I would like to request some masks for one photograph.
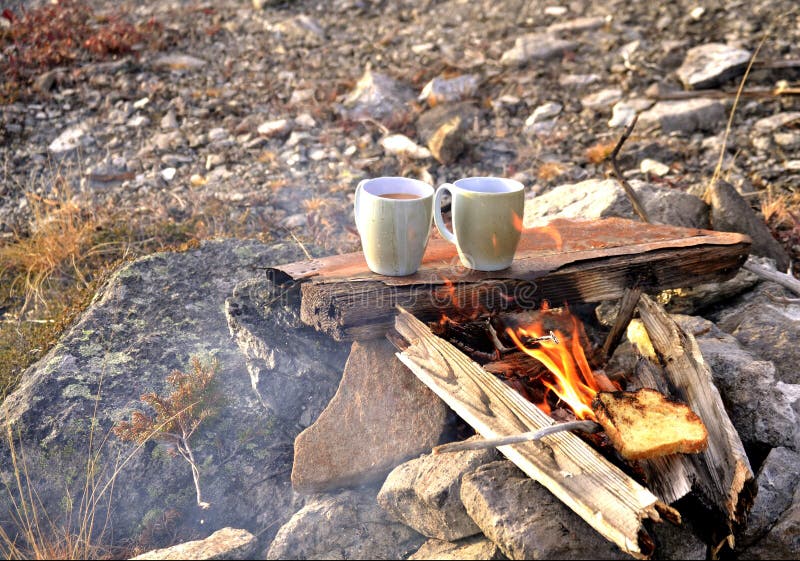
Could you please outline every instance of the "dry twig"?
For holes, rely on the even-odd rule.
[[[637,114],[624,132],[611,154],[610,159],[614,173],[618,181],[620,182],[636,213],[643,222],[647,223],[651,222],[644,208],[635,192],[620,171],[617,157],[623,145],[631,134],[638,120]]]

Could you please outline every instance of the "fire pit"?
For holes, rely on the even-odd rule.
[[[720,541],[728,540],[748,509],[752,470],[692,336],[682,331],[659,306],[642,294],[731,277],[746,258],[750,240],[741,235],[643,224],[613,219],[591,222],[556,221],[549,226],[524,232],[515,264],[505,271],[486,273],[453,269],[453,247],[432,241],[420,272],[409,277],[385,278],[370,273],[359,253],[278,267],[269,271],[273,281],[286,287],[300,286],[302,320],[339,340],[370,339],[386,336],[398,347],[400,360],[427,386],[485,438],[499,438],[542,429],[563,421],[595,418],[591,405],[598,392],[623,389],[621,385],[648,387],[688,405],[708,427],[708,449],[698,454],[668,456],[632,463],[622,461],[603,435],[581,436],[567,432],[549,435],[544,440],[501,446],[500,451],[531,477],[541,483],[602,535],[633,556],[647,558],[655,548],[644,521],[680,521],[680,513],[668,505],[695,489],[720,518]],[[637,343],[650,366],[617,381],[602,369],[628,325],[637,305],[645,327]],[[581,321],[569,311],[569,306],[622,297],[617,321],[603,344],[591,344]],[[560,304],[548,310],[546,301]]]

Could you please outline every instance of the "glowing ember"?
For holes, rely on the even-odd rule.
[[[590,406],[592,401],[599,389],[580,342],[583,331],[582,326],[574,316],[570,316],[572,327],[571,337],[567,337],[560,331],[555,331],[558,343],[548,340],[541,341],[530,347],[524,342],[528,339],[545,336],[546,332],[540,322],[514,330],[507,328],[506,333],[519,349],[542,363],[553,376],[553,382],[542,380],[544,386],[570,407],[578,418],[594,420],[594,414]],[[543,404],[536,404],[549,415],[550,409],[545,400]]]

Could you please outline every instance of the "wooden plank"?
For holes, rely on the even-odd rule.
[[[488,279],[532,280],[576,262],[622,255],[629,255],[666,248],[674,249],[699,245],[723,246],[744,244],[749,247],[749,237],[740,234],[651,224],[618,218],[584,221],[557,219],[545,226],[523,230],[513,266],[500,272],[483,272],[464,269],[458,262],[455,246],[442,239],[434,239],[429,242],[420,270],[416,274],[403,277],[389,277],[371,273],[361,252],[326,257],[271,267],[267,271],[278,284],[293,281],[311,280],[316,283],[359,282],[380,281],[388,286],[431,285],[445,284],[447,279],[456,282],[475,282]]]
[[[652,493],[619,470],[574,434],[558,433],[538,441],[499,447],[500,451],[528,475],[543,485],[602,535],[636,558],[647,558],[653,553],[654,545],[643,524],[645,520],[662,521],[662,516],[679,520],[678,513],[660,501]],[[467,357],[452,345],[432,334],[426,325],[402,309],[396,319],[395,330],[410,345],[397,356],[424,383],[485,438],[496,438],[543,428],[555,424],[551,418]]]
[[[502,311],[537,308],[545,299],[557,306],[565,302],[594,302],[621,297],[626,288],[636,285],[643,291],[653,293],[670,288],[678,288],[732,277],[747,257],[749,242],[745,236],[716,233],[720,236],[702,236],[652,244],[620,246],[609,250],[574,251],[564,255],[549,255],[542,264],[533,259],[526,260],[528,271],[522,270],[523,264],[516,263],[511,269],[493,274],[511,278],[466,280],[478,274],[471,273],[446,283],[442,277],[435,281],[399,285],[383,280],[335,280],[331,277],[302,284],[301,320],[341,341],[382,337],[392,325],[395,306],[401,305],[423,320],[438,319],[444,310],[459,310],[468,314],[474,311]],[[554,259],[561,259],[562,265],[554,266]],[[514,278],[510,275],[532,277],[527,279]],[[710,243],[722,240],[727,243]]]
[[[727,413],[708,366],[693,335],[683,330],[666,312],[661,306],[643,294],[638,309],[647,334],[639,330],[634,342],[645,356],[656,357],[663,366],[668,387],[673,396],[686,403],[703,421],[709,433],[709,448],[703,453],[684,456],[677,460],[682,466],[672,466],[672,471],[684,471],[706,499],[716,506],[724,517],[728,532],[726,539],[733,547],[733,531],[735,526],[744,522],[754,494],[754,482],[752,470],[740,438]],[[669,484],[659,483],[660,488]]]

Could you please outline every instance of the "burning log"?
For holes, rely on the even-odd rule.
[[[635,285],[648,293],[726,279],[733,275],[746,258],[751,241],[744,235],[647,224],[619,219],[607,219],[588,222],[556,220],[547,227],[524,230],[513,266],[503,271],[486,272],[458,269],[452,266],[456,258],[454,246],[442,240],[430,241],[421,269],[416,274],[405,277],[385,277],[369,272],[361,252],[301,262],[268,269],[268,275],[278,284],[302,282],[301,320],[339,340],[371,339],[383,336],[392,324],[396,306],[400,305],[425,321],[439,320],[443,308],[460,310],[463,314],[536,308],[544,300],[555,302],[593,302],[620,297],[625,289]]]
[[[644,527],[644,521],[679,520],[679,514],[607,460],[575,435],[562,432],[547,437],[543,440],[501,447],[500,451],[527,474],[543,485],[605,537],[636,558],[647,558],[653,553],[654,543]],[[421,380],[485,438],[497,438],[540,429],[553,425],[554,420],[495,377],[481,368],[452,345],[433,334],[427,326],[405,310],[401,310],[395,321],[396,334],[404,340],[399,358]]]
[[[644,464],[649,483],[666,502],[673,502],[695,487],[721,514],[728,533],[724,537],[732,547],[734,527],[744,522],[754,494],[753,474],[741,441],[725,410],[721,397],[712,380],[712,376],[693,336],[680,328],[659,305],[645,295],[639,301],[639,311],[644,329],[629,329],[628,336],[645,357],[664,365],[665,382],[660,383],[652,365],[639,369],[640,383],[670,393],[691,407],[703,421],[709,432],[708,450],[699,454],[690,456],[674,456]]]

